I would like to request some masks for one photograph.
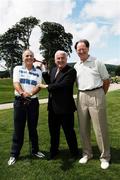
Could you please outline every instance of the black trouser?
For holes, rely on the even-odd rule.
[[[67,142],[68,145],[71,153],[73,156],[77,156],[78,154],[78,146],[76,136],[74,129],[74,113],[66,114],[56,114],[52,111],[50,110],[48,114],[48,120],[50,135],[51,139],[50,142],[51,140],[51,145],[50,149],[51,157],[53,157],[57,154],[59,146],[60,131],[60,127],[62,126]]]
[[[20,153],[20,151],[22,147],[24,139],[24,133],[26,122],[27,121],[28,128],[29,134],[29,138],[31,142],[32,146],[32,150],[31,148],[32,153],[36,153],[38,150],[38,141],[37,126],[38,122],[39,108],[39,103],[37,98],[32,99],[29,105],[24,105],[24,101],[20,98],[16,98],[14,102],[14,128],[13,139],[11,152],[11,156],[18,157]]]

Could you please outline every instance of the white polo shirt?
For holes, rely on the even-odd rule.
[[[42,79],[42,71],[41,73],[40,69],[36,68],[33,66],[33,68],[29,71],[24,65],[22,66],[16,66],[13,71],[13,82],[19,82],[23,90],[24,90],[29,93],[31,93],[31,92],[33,88],[34,87],[38,84],[41,83]],[[15,96],[20,96],[19,94],[15,89]],[[34,95],[31,97],[34,98],[38,97],[38,93]]]
[[[76,69],[77,73],[77,80],[78,90],[83,90],[90,89],[88,90],[100,87],[103,85],[103,80],[108,79],[109,79],[109,75],[105,65],[100,61],[96,60],[97,59],[91,56],[89,56],[87,60],[84,62],[80,60],[80,61],[75,64],[74,68]]]

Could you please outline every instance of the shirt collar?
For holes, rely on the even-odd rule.
[[[33,65],[32,68],[30,71],[36,71],[36,69]],[[23,63],[22,68],[28,70]]]
[[[84,62],[80,60],[78,63],[80,64],[83,63],[92,61],[96,59],[96,58],[89,55],[86,61],[84,61]]]

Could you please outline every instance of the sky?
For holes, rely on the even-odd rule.
[[[120,0],[4,0],[0,5],[0,34],[2,34],[22,19],[22,18],[31,16],[35,17],[40,20],[40,24],[46,21],[58,23],[65,27],[65,31],[71,33],[73,36],[73,44],[72,49],[73,51],[70,58],[69,57],[68,62],[77,62],[79,59],[75,52],[74,47],[75,42],[81,39],[87,39],[90,43],[90,49],[89,54],[90,54],[103,62],[103,63],[108,64],[120,65]],[[37,59],[41,60],[42,58],[38,51],[39,47],[39,40],[41,32],[37,26],[32,32],[30,40],[31,47],[30,48],[34,53]]]

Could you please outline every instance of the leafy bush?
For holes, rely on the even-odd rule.
[[[120,83],[120,76],[114,76],[116,77],[111,77],[110,79],[111,83]]]
[[[0,78],[6,78],[10,77],[10,74],[8,70],[4,71],[0,71]]]

